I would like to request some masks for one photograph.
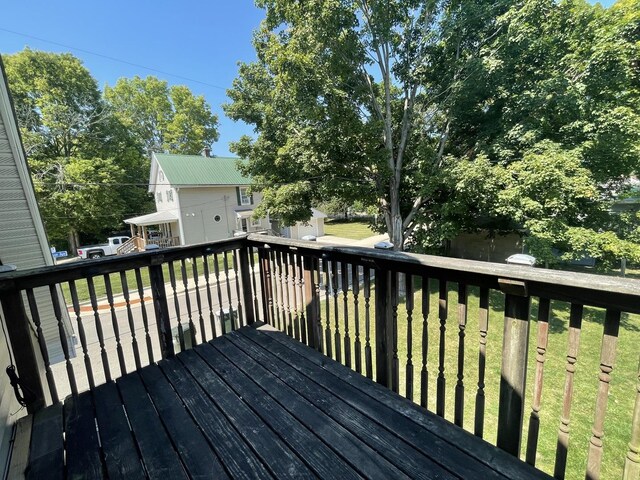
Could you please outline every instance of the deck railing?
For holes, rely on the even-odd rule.
[[[69,394],[88,389],[238,327],[261,320],[463,427],[534,465],[550,448],[554,452],[543,468],[564,479],[570,452],[577,451],[589,478],[600,478],[603,454],[614,459],[626,478],[636,478],[640,472],[640,380],[636,358],[623,360],[633,363],[634,372],[615,372],[618,341],[640,341],[640,281],[360,248],[336,247],[251,234],[224,241],[75,263],[0,276],[0,298],[29,410],[34,411]],[[604,434],[612,380],[618,396],[636,405],[623,411],[628,419],[623,448],[608,449]],[[599,337],[598,351],[580,350],[580,338],[586,328],[586,335]],[[563,370],[562,386],[549,385],[551,374]],[[593,428],[588,438],[575,434],[588,420]],[[55,336],[43,318],[47,309],[53,312]],[[541,445],[541,436],[554,438],[555,448]],[[590,387],[586,406],[583,385]],[[567,345],[558,347],[557,336]],[[546,413],[556,408],[555,418]]]

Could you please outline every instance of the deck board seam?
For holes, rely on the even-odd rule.
[[[408,467],[406,463],[407,458],[422,462],[426,461],[441,469],[443,473],[446,472],[455,477],[460,479],[460,473],[455,471],[450,466],[444,465],[436,459],[420,450],[410,443],[378,422],[374,422],[381,429],[380,433],[386,432],[386,434],[391,436],[397,441],[401,448],[409,449],[412,453],[405,459],[386,457],[388,453],[381,446],[377,446],[368,441],[362,441],[375,451],[386,458],[400,470],[409,475],[415,475]],[[316,382],[311,378],[291,367],[294,373],[308,379],[312,385],[316,385],[313,388],[322,390],[342,404],[347,407],[347,411],[352,411],[370,420],[372,420],[356,408],[351,405],[334,392],[320,384]],[[337,418],[325,412],[345,428],[357,437],[361,436],[358,432],[352,431],[354,427],[345,424],[345,418]],[[248,339],[251,343],[256,345],[268,355],[280,362],[284,361],[276,356],[266,348]],[[281,379],[296,391],[305,397],[294,384]],[[286,366],[289,363],[284,362]]]

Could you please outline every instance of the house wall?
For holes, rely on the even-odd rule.
[[[211,187],[183,187],[178,190],[179,216],[184,234],[184,244],[191,244],[207,242],[232,237],[234,230],[240,230],[240,223],[235,212],[251,210],[262,200],[260,194],[254,194],[253,205],[238,205],[236,186],[213,186]],[[260,225],[252,226],[251,219],[247,219],[248,225],[248,231],[253,231],[270,228],[269,222],[265,219],[261,219]],[[220,217],[219,221],[215,221],[216,216]]]

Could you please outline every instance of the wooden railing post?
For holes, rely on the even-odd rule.
[[[310,257],[303,257],[303,265],[304,271],[303,276],[305,307],[305,314],[307,333],[307,337],[308,345],[312,348],[317,348],[319,344],[318,335],[319,330],[318,325],[319,299],[314,280],[314,273],[317,269],[317,260]]]
[[[517,457],[520,453],[523,422],[524,416],[524,398],[526,378],[529,336],[529,317],[530,301],[525,283],[500,279],[499,283],[505,295],[505,316],[503,340],[501,376],[499,403],[497,442],[498,447]]]
[[[21,292],[13,287],[0,292],[0,298],[10,344],[6,346],[13,352],[18,375],[21,381],[23,394],[28,413],[33,413],[45,407],[46,404],[40,366],[32,335],[31,327],[25,311]]]
[[[272,275],[268,247],[258,247],[258,252],[260,268],[260,279],[261,285],[264,322],[270,325],[274,326],[273,309],[273,294],[271,277]]]
[[[244,246],[238,250],[239,256],[240,270],[242,289],[242,301],[244,310],[245,318],[247,325],[253,324],[255,321],[255,314],[253,306],[253,302],[251,278],[252,273],[250,269],[249,254],[250,256],[249,247]]]
[[[375,269],[375,337],[376,359],[376,382],[389,388],[392,388],[392,346],[393,342],[392,321],[392,294],[391,287],[392,273],[387,270]]]
[[[150,268],[150,279],[157,327],[162,358],[174,357],[175,353],[171,328],[169,312],[165,287],[165,283],[162,265],[162,256],[152,258]]]
[[[629,448],[625,460],[623,478],[625,480],[637,480],[640,476],[640,363],[639,361],[636,389],[635,405],[632,419],[631,434],[631,438],[628,445]]]

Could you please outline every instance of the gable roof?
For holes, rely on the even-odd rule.
[[[173,186],[240,185],[250,185],[250,178],[242,176],[237,167],[237,163],[243,161],[237,158],[221,157],[206,157],[199,155],[185,155],[154,153],[153,157],[162,170],[168,182]],[[152,159],[151,182],[154,182],[154,167]]]

